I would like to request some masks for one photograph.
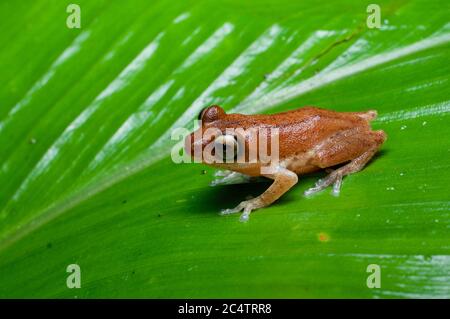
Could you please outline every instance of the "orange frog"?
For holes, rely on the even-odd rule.
[[[382,131],[372,131],[369,122],[377,117],[376,111],[358,112],[339,112],[313,107],[303,107],[295,110],[269,115],[226,114],[221,107],[214,105],[202,110],[199,116],[201,123],[200,132],[205,132],[211,127],[220,133],[215,135],[194,132],[185,138],[185,149],[192,157],[209,165],[227,170],[225,173],[219,173],[223,178],[218,181],[214,181],[213,185],[228,183],[238,177],[250,177],[263,176],[274,181],[263,194],[255,198],[243,201],[235,208],[223,210],[221,214],[225,215],[243,211],[240,220],[247,221],[252,210],[268,206],[275,201],[297,183],[299,175],[308,173],[345,163],[346,164],[334,170],[327,176],[317,182],[315,186],[304,193],[308,195],[319,191],[333,184],[333,193],[338,194],[343,176],[360,171],[375,154],[386,139],[386,134]],[[259,156],[250,161],[249,156],[250,145],[257,145],[254,134],[246,134],[252,129],[259,130],[265,128],[270,152],[270,148],[273,131],[277,129],[278,159],[269,163],[261,161]],[[204,160],[202,152],[211,144],[215,145],[215,150],[221,150],[211,154],[227,160],[213,162]],[[242,156],[247,161],[237,161],[237,154],[244,149]],[[243,129],[243,135],[238,130],[228,133],[229,129]],[[264,171],[263,167],[269,166],[273,169]],[[231,160],[226,153],[232,153]],[[203,151],[197,154],[195,149]]]

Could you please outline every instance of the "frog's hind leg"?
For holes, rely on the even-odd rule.
[[[354,114],[361,118],[362,118],[368,121],[369,122],[377,118],[377,111],[375,110],[368,110],[370,111],[362,112],[352,112],[352,114]]]
[[[359,132],[351,136],[344,136],[342,140],[337,139],[333,141],[335,147],[321,154],[322,158],[318,157],[319,162],[317,166],[322,166],[323,168],[336,165],[342,162],[342,158],[340,154],[344,154],[351,155],[356,150],[361,149],[361,145],[368,145],[363,150],[362,154],[355,157],[347,164],[333,171],[324,178],[319,180],[315,185],[315,186],[305,191],[304,195],[310,195],[320,191],[333,184],[333,194],[338,196],[343,176],[360,171],[370,160],[378,150],[381,145],[386,139],[386,134],[382,131],[369,131],[364,133]],[[340,151],[333,151],[337,149]],[[319,154],[321,150],[318,150]]]

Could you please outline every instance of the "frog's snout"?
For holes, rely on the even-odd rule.
[[[194,138],[193,132],[185,137],[184,144],[184,149],[185,153],[190,155],[192,158],[194,154],[193,138]]]
[[[185,137],[184,146],[184,150],[186,154],[190,154],[191,158],[195,158],[196,156],[201,158],[201,154],[203,150],[204,144],[204,142],[202,138],[196,140],[195,138],[196,136],[193,132]],[[199,152],[199,155],[195,154]]]

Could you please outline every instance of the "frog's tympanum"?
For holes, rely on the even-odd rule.
[[[338,194],[343,176],[360,171],[375,154],[386,139],[386,134],[382,131],[372,131],[369,122],[377,116],[376,111],[358,112],[339,112],[313,107],[304,107],[291,111],[268,115],[226,114],[221,107],[214,105],[202,110],[199,116],[201,127],[185,138],[185,149],[192,157],[205,163],[226,170],[221,180],[212,184],[224,183],[242,174],[249,177],[263,176],[273,180],[271,186],[260,196],[241,202],[236,208],[223,210],[221,214],[229,214],[243,211],[241,221],[249,220],[250,211],[270,205],[296,184],[300,175],[343,164],[318,181],[315,186],[304,193],[308,195],[319,191],[333,184],[333,193]],[[268,161],[260,155],[262,147],[268,148],[266,154],[278,156]],[[209,154],[219,160],[213,161],[204,154]],[[261,143],[261,137],[265,138],[266,143]],[[256,147],[256,153],[251,150]],[[211,130],[216,133],[208,134]],[[275,141],[276,151],[273,145]]]

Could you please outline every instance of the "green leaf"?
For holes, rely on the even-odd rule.
[[[0,297],[349,297],[368,298],[417,297],[450,297],[450,275],[449,118],[450,30],[448,1],[378,1],[381,9],[381,29],[369,29],[366,24],[368,1],[293,1],[289,0],[215,1],[77,1],[81,9],[81,29],[69,29],[66,25],[67,14],[65,1],[1,1],[0,6],[0,80]],[[209,187],[215,169],[198,164],[174,164],[171,159],[171,132],[178,127],[191,127],[200,109],[212,103],[222,105],[227,112],[272,113],[310,105],[341,111],[379,110],[379,117],[372,127],[385,130],[389,137],[376,158],[362,171],[345,178],[340,197],[333,197],[328,189],[309,199],[302,195],[323,173],[301,177],[298,184],[271,207],[253,212],[249,223],[240,223],[237,216],[219,217],[220,209],[235,206],[248,195],[259,195],[270,184],[260,183]],[[70,289],[66,287],[67,265],[78,264],[81,269],[81,289]],[[381,288],[368,289],[366,282],[370,263],[381,266]]]

